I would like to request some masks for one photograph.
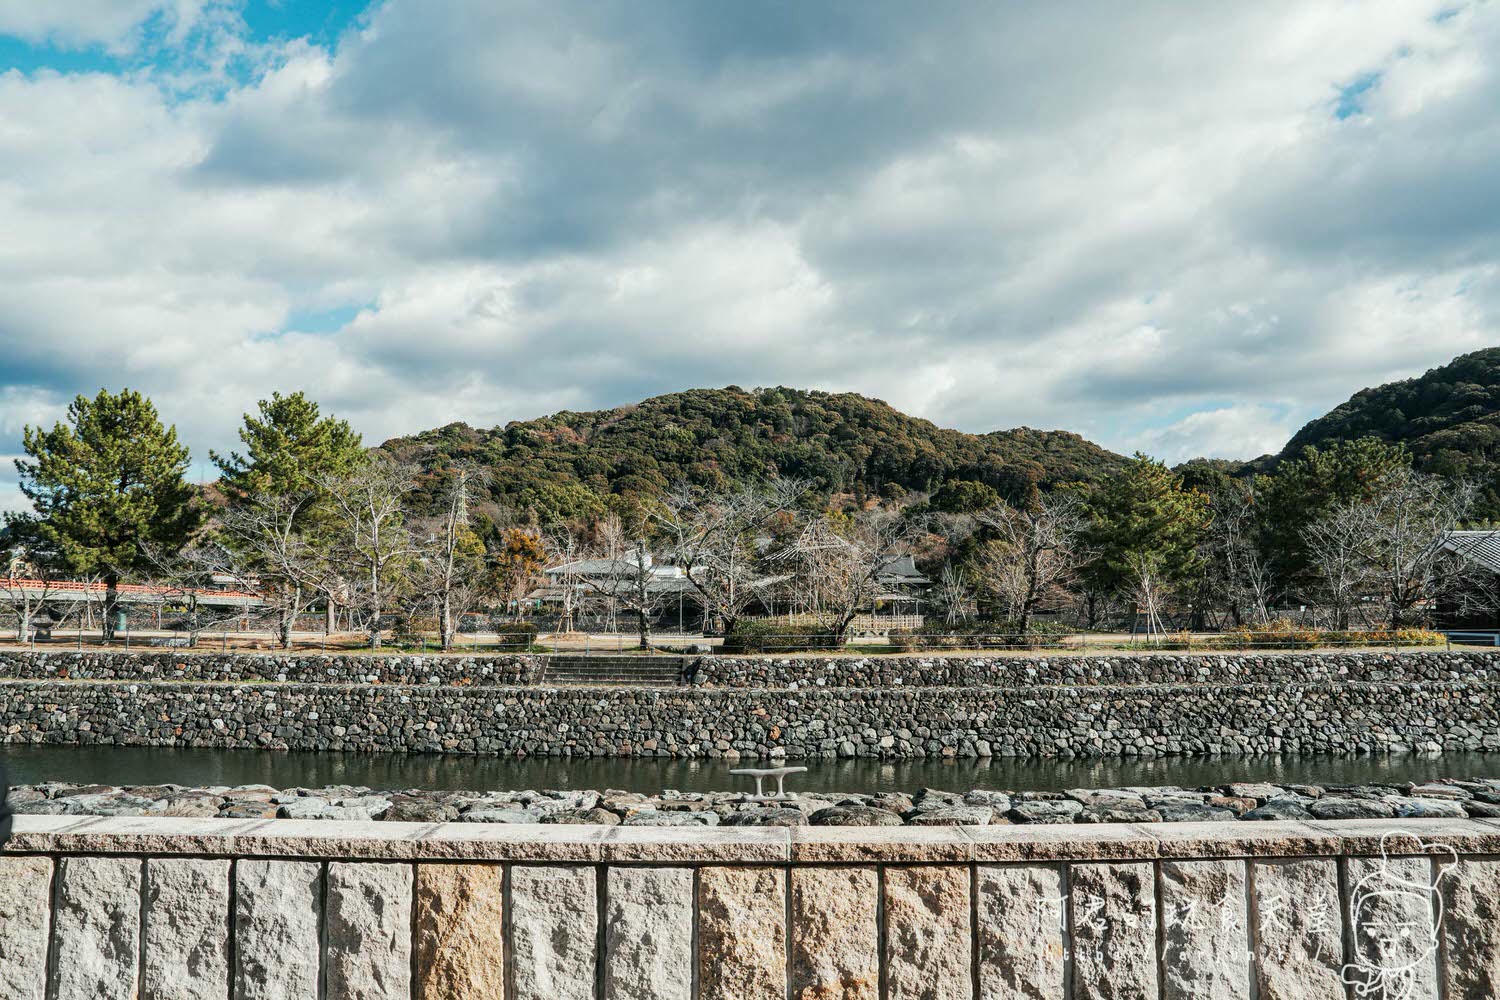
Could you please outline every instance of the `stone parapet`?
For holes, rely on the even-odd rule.
[[[19,817],[16,839],[0,852],[0,996],[27,997],[188,997],[221,1000],[305,997],[519,1000],[546,996],[581,1000],[1142,998],[1338,998],[1354,983],[1410,1000],[1494,997],[1500,930],[1500,820],[1219,823],[1034,828],[709,829],[711,830],[501,826],[456,830],[456,824]]]

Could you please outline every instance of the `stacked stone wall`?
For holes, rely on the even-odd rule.
[[[879,687],[991,687],[1315,683],[1329,682],[1500,681],[1500,652],[1407,649],[1399,651],[1061,655],[1020,655],[722,656],[688,656],[686,672],[695,686],[736,688]],[[400,655],[217,652],[205,651],[0,651],[0,678],[27,680],[86,680],[268,682],[482,686],[541,684],[545,677],[550,654]]]
[[[1475,681],[976,688],[761,689],[585,687],[444,687],[440,686],[0,681],[0,736],[5,742],[551,756],[726,758],[827,757],[915,758],[1009,756],[1067,757],[1500,749],[1500,685]]]

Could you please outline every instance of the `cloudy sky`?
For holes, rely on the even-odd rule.
[[[781,384],[865,392],[945,425],[976,431],[1019,425],[1070,428],[1117,450],[1247,457],[1278,448],[1301,423],[1366,385],[1410,375],[1500,339],[1500,3],[1318,2],[1195,5],[820,0],[812,2],[413,0],[0,0],[0,453],[16,453],[22,425],[57,419],[73,394],[129,386],[149,392],[200,458],[231,443],[239,414],[274,389],[305,389],[375,441],[459,419],[486,426],[566,408],[600,408],[683,387]],[[8,460],[0,474],[0,507],[15,495]]]

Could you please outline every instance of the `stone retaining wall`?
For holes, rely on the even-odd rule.
[[[1336,652],[1222,653],[1131,655],[1050,655],[1044,651],[1029,655],[935,655],[702,657],[695,661],[693,683],[727,687],[863,687],[922,686],[989,687],[1155,684],[1319,683],[1337,681],[1405,681],[1500,680],[1500,652],[1432,650]]]
[[[1036,655],[716,656],[689,657],[688,673],[696,686],[745,688],[828,687],[989,687],[1166,684],[1294,683],[1482,680],[1500,682],[1500,652],[1429,650],[1400,651],[1164,654],[1154,655]],[[30,680],[84,680],[270,682],[468,686],[541,684],[550,656],[543,654],[427,655],[229,653],[204,651],[0,651],[0,678]]]
[[[28,680],[91,680],[265,682],[356,684],[506,685],[539,683],[546,657],[526,654],[460,656],[439,656],[223,653],[205,649],[198,651],[48,651],[0,650],[0,678]]]
[[[1335,683],[1290,685],[831,689],[654,689],[607,687],[463,687],[0,681],[0,739],[12,743],[111,744],[227,748],[435,752],[546,756],[789,757],[861,757],[1090,756],[1500,749],[1500,687],[1488,682]]]
[[[365,1000],[1001,1000],[1024,997],[1238,1000],[1345,1000],[1351,983],[1361,996],[1408,1000],[1460,1000],[1500,996],[1500,860],[1500,824],[1460,820],[1320,824],[1275,822],[1229,829],[1217,824],[903,830],[664,830],[225,820],[117,820],[21,817],[15,840],[0,857],[0,987],[8,1000],[361,998]]]

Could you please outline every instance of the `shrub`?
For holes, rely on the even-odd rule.
[[[1045,621],[1031,623],[1023,634],[1012,621],[982,621],[953,624],[942,622],[927,623],[917,629],[893,630],[889,637],[890,645],[898,651],[933,648],[974,649],[1016,649],[1057,648],[1064,645],[1063,639],[1074,631],[1061,623]]]
[[[817,624],[791,624],[762,620],[738,621],[718,649],[722,653],[770,653],[836,649],[840,644],[824,625]]]
[[[522,652],[529,650],[535,643],[538,633],[538,627],[532,622],[511,622],[494,625],[494,630],[497,636],[496,648],[503,651]]]
[[[1441,633],[1419,628],[1359,630],[1319,630],[1297,625],[1285,618],[1257,625],[1241,625],[1207,641],[1211,647],[1226,649],[1249,648],[1311,649],[1326,646],[1431,646],[1444,644],[1447,638]]]

